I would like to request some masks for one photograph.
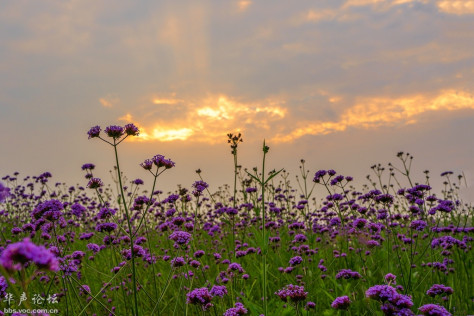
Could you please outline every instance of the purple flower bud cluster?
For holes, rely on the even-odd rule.
[[[171,260],[171,266],[176,267],[180,267],[185,265],[186,263],[185,259],[182,257],[176,257]]]
[[[431,316],[452,316],[452,314],[450,313],[442,306],[434,304],[428,304],[421,306],[419,309],[422,314],[422,315]]]
[[[117,227],[117,224],[113,223],[100,223],[96,225],[96,231],[101,232],[110,232],[114,231]]]
[[[438,205],[432,208],[428,211],[429,214],[434,215],[437,211],[445,213],[449,213],[453,211],[455,209],[455,205],[453,201],[449,200],[438,200]]]
[[[435,284],[425,293],[429,296],[434,297],[438,295],[450,295],[454,293],[453,289],[451,287],[443,285],[444,284]]]
[[[91,163],[85,163],[87,164],[83,164],[81,168],[83,169],[81,170],[91,170],[95,169],[95,165]]]
[[[338,297],[331,303],[331,307],[335,309],[341,310],[345,310],[349,308],[350,304],[352,303],[348,296],[340,296],[342,297]]]
[[[0,299],[4,297],[5,297],[6,293],[7,295],[6,289],[8,288],[8,284],[5,278],[6,277],[0,276]]]
[[[27,238],[23,240],[23,241],[8,245],[1,254],[0,259],[0,263],[7,271],[20,270],[30,261],[34,262],[39,269],[46,270],[57,271],[59,268],[59,263],[54,254],[43,246],[38,246],[33,243]]]
[[[188,293],[187,294],[187,298],[186,303],[189,304],[197,305],[201,306],[202,310],[205,311],[212,307],[213,305],[211,301],[213,297],[208,288],[207,287],[203,287],[201,288],[197,288]]]
[[[202,192],[210,186],[205,182],[201,180],[197,181],[195,181],[192,185],[192,186],[194,189],[192,192],[194,196],[198,196],[202,195]]]
[[[289,260],[289,264],[292,266],[294,266],[302,263],[303,261],[302,257],[300,256],[296,256],[294,257]]]
[[[299,286],[291,284],[290,284],[281,289],[274,293],[281,299],[281,300],[286,302],[289,298],[291,302],[296,303],[305,300],[309,292],[305,292],[303,286]]]
[[[411,222],[410,227],[411,228],[418,231],[422,231],[426,228],[427,224],[425,221],[421,220],[415,220]]]
[[[182,231],[174,231],[169,237],[169,239],[174,241],[177,245],[187,245],[190,241],[192,237],[193,236],[189,233]]]
[[[102,207],[104,208],[101,208],[98,214],[98,218],[101,219],[106,219],[114,215],[115,215],[116,211],[117,210],[106,207]]]
[[[126,124],[124,127],[115,125],[113,125],[106,127],[104,131],[107,135],[107,136],[112,138],[115,140],[120,138],[124,135],[131,136],[138,136],[139,134],[139,130],[134,124],[130,123],[131,124]],[[100,126],[93,126],[87,133],[89,137],[89,139],[93,138],[100,137],[100,134],[101,130]]]
[[[467,248],[467,244],[463,241],[461,241],[451,236],[441,236],[443,237],[435,238],[433,239],[431,245],[432,248],[442,247],[444,249],[450,249],[455,246],[456,246],[462,249],[466,249]]]
[[[99,137],[101,130],[100,126],[93,126],[95,127],[91,127],[89,131],[86,133],[90,136],[87,138],[91,139],[92,138]]]
[[[360,273],[353,271],[349,269],[342,269],[335,275],[336,279],[342,279],[340,278],[347,279],[357,279],[361,278],[361,277]]]
[[[223,316],[237,316],[244,315],[248,313],[248,311],[241,302],[237,302],[234,307],[228,309],[224,312]]]
[[[393,273],[389,273],[385,275],[384,278],[386,282],[390,282],[394,284],[395,284],[396,279],[396,275],[392,274]]]
[[[156,155],[151,159],[155,165],[159,168],[164,167],[167,169],[171,168],[175,166],[175,163],[169,159],[167,159],[162,155]]]
[[[218,296],[222,298],[223,296],[228,294],[228,292],[226,286],[222,285],[216,285],[212,287],[210,291],[210,294],[214,297]]]
[[[77,217],[79,217],[83,215],[86,211],[87,209],[82,205],[76,202],[72,205],[71,206],[71,213]]]
[[[6,188],[2,182],[0,182],[0,203],[6,200],[6,198],[10,196],[10,190],[7,186]]]
[[[391,315],[399,314],[404,315],[413,315],[410,309],[413,305],[411,297],[403,294],[399,294],[395,288],[389,285],[375,285],[367,290],[365,294],[367,298],[370,298],[382,302],[381,310],[386,314]]]
[[[103,183],[101,179],[99,178],[91,178],[88,183],[87,186],[88,188],[93,189],[97,189],[103,186]]]
[[[124,126],[125,134],[127,134],[129,136],[138,136],[139,134],[139,129],[134,124],[130,123]]]
[[[50,200],[42,203],[32,211],[32,213],[33,217],[37,219],[41,217],[51,222],[56,221],[62,216],[63,205],[61,201],[55,200]]]

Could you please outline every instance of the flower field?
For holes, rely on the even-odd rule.
[[[87,163],[82,166],[85,176],[83,185],[73,186],[55,182],[49,172],[31,177],[17,173],[3,176],[0,186],[0,315],[309,315],[474,315],[473,266],[473,207],[459,198],[458,191],[465,183],[464,176],[443,172],[444,187],[435,188],[430,185],[431,174],[426,170],[422,179],[413,178],[411,154],[399,152],[393,165],[372,165],[364,185],[356,188],[352,177],[330,170],[309,170],[302,159],[298,177],[283,170],[266,170],[265,164],[271,157],[271,149],[263,142],[261,166],[248,169],[239,165],[238,150],[242,142],[242,134],[227,134],[233,163],[234,183],[217,191],[212,190],[200,169],[190,176],[189,188],[181,187],[174,192],[161,192],[159,178],[163,172],[179,172],[179,166],[161,154],[142,161],[143,179],[129,180],[120,168],[120,145],[125,139],[140,134],[136,126],[129,124],[124,126],[94,127],[87,132],[91,141],[100,141],[109,148],[116,167],[112,179],[100,179],[94,176],[95,164]]]

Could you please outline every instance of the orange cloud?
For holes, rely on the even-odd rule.
[[[102,106],[107,107],[112,107],[120,101],[120,99],[114,96],[108,95],[107,97],[99,98],[99,101]]]
[[[189,109],[177,118],[170,121],[164,119],[146,124],[137,124],[141,131],[140,136],[133,139],[137,141],[162,141],[191,140],[199,142],[214,143],[222,141],[223,136],[232,131],[261,135],[268,132],[274,135],[272,142],[290,142],[306,135],[324,135],[336,132],[342,132],[350,128],[374,129],[378,127],[402,124],[412,124],[416,122],[419,115],[429,112],[440,111],[453,111],[465,109],[474,109],[474,97],[469,93],[452,90],[442,90],[435,97],[421,94],[397,98],[378,97],[360,98],[351,106],[342,112],[337,120],[331,121],[302,121],[288,115],[288,110],[283,106],[284,102],[267,99],[261,102],[243,103],[224,95],[213,95],[196,102],[189,102]],[[340,96],[330,96],[324,90],[319,93],[325,95],[330,103],[343,102]],[[126,122],[136,122],[130,113],[118,119]],[[291,129],[292,125],[297,128]]]
[[[239,0],[237,4],[240,12],[243,12],[247,10],[248,8],[252,3],[252,1],[248,0]]]
[[[439,11],[446,13],[459,15],[470,14],[474,14],[474,1],[472,0],[460,0],[462,1],[456,0],[451,0],[447,1],[443,0],[444,1],[438,1],[437,4]]]
[[[167,95],[163,96],[163,95],[158,96],[154,96],[151,101],[155,104],[166,104],[170,105],[177,104],[183,102],[183,100],[176,98],[176,93],[174,93]]]
[[[309,22],[317,22],[321,20],[328,20],[332,19],[336,17],[338,13],[336,10],[326,9],[322,9],[324,10],[309,10],[305,15],[305,20]]]
[[[287,133],[278,134],[273,140],[275,142],[290,142],[303,136],[308,135],[323,135],[335,132],[345,131],[349,127],[363,128],[368,129],[383,126],[390,126],[396,124],[411,124],[416,122],[416,117],[421,114],[432,111],[452,111],[464,109],[474,109],[474,97],[468,93],[451,90],[444,90],[434,97],[430,97],[423,95],[417,95],[394,99],[388,98],[365,98],[361,99],[353,106],[344,111],[338,121],[301,122],[297,125],[302,125],[305,127],[293,129]]]
[[[356,6],[378,6],[382,8],[386,9],[390,8],[394,6],[406,4],[416,2],[420,2],[425,4],[429,2],[429,0],[347,0],[342,7],[343,9]]]
[[[222,137],[230,131],[242,131],[256,127],[268,130],[273,126],[273,123],[283,120],[287,114],[287,110],[279,104],[282,102],[270,100],[265,100],[260,102],[248,103],[239,102],[225,95],[212,95],[196,102],[194,101],[190,102],[189,110],[177,119],[171,120],[162,120],[145,125],[137,124],[141,131],[139,136],[134,140],[143,141],[159,140],[157,141],[192,140],[211,143],[222,141]],[[133,117],[130,113],[118,119],[127,122],[132,122]]]

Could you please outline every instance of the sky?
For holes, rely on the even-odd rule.
[[[464,172],[468,185],[461,193],[474,200],[474,0],[329,0],[307,1],[256,0],[148,1],[105,0],[53,1],[3,0],[0,6],[0,175],[19,171],[22,176],[51,172],[56,181],[86,185],[81,166],[85,163],[95,163],[97,175],[107,183],[112,182],[109,172],[114,163],[112,148],[99,140],[86,138],[90,127],[135,123],[142,131],[138,138],[125,141],[119,147],[121,166],[129,180],[140,177],[149,185],[151,180],[138,164],[159,153],[176,162],[176,167],[165,172],[157,184],[163,191],[175,189],[178,183],[188,188],[198,178],[194,171],[199,168],[212,191],[233,179],[233,161],[227,141],[227,133],[242,133],[244,142],[238,148],[239,164],[250,169],[261,164],[263,139],[269,147],[268,168],[286,168],[293,182],[299,170],[300,159],[305,159],[311,177],[318,169],[334,169],[363,183],[373,163],[397,163],[396,152],[403,151],[413,155],[413,175],[418,182],[424,179],[423,170],[430,170],[433,182],[440,181],[439,173],[450,170],[457,174]]]

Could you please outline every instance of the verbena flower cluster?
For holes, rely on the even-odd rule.
[[[26,267],[31,262],[35,264],[38,269],[45,270],[57,271],[59,267],[59,263],[55,255],[43,246],[38,246],[33,243],[27,238],[22,241],[8,245],[1,253],[0,258],[0,264],[8,271],[20,270]]]
[[[205,180],[206,171],[198,170],[200,180],[188,182],[170,191],[163,190],[164,182],[159,176],[176,165],[163,155],[156,155],[140,164],[148,178],[127,178],[120,168],[118,145],[128,137],[140,135],[138,128],[131,123],[124,126],[92,127],[87,137],[96,138],[113,147],[114,169],[110,171],[110,178],[98,178],[95,163],[85,163],[77,167],[86,174],[83,183],[73,186],[54,181],[51,173],[45,172],[33,177],[22,177],[17,173],[2,177],[0,185],[0,298],[5,306],[60,308],[65,314],[128,315],[187,315],[202,314],[231,316],[238,315],[374,314],[393,315],[468,315],[474,306],[466,293],[470,292],[472,245],[472,207],[460,199],[458,192],[463,178],[453,179],[452,173],[445,173],[444,191],[436,192],[427,171],[425,180],[410,178],[410,155],[400,154],[401,165],[374,165],[365,185],[359,188],[352,177],[339,174],[334,170],[318,170],[312,178],[303,161],[297,187],[292,185],[288,173],[254,169],[251,173],[237,163],[237,144],[241,144],[241,135],[230,135],[229,140],[234,156],[236,186],[211,187]],[[18,302],[23,291],[31,302]],[[269,154],[269,148],[264,143],[264,156]],[[51,293],[59,303],[51,303]]]

